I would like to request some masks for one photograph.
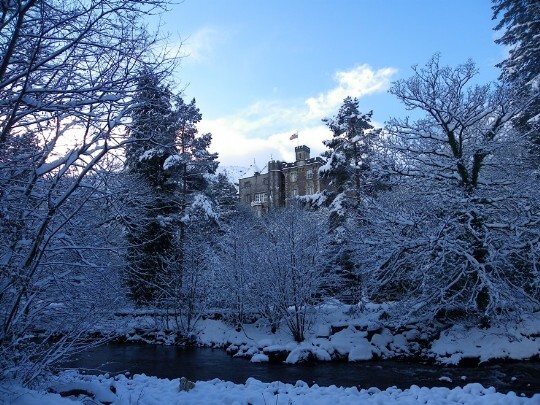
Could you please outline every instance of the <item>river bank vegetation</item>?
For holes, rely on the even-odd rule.
[[[167,1],[86,0],[74,1],[0,1],[0,381],[14,381],[25,386],[39,385],[67,357],[112,339],[167,344],[212,344],[253,362],[282,361],[289,363],[404,358],[450,365],[512,359],[538,359],[540,348],[540,203],[538,166],[540,73],[537,54],[527,50],[538,49],[538,5],[533,1],[493,0],[494,15],[500,17],[501,43],[512,46],[497,82],[477,84],[477,66],[471,61],[448,67],[439,53],[412,69],[408,78],[395,81],[389,90],[413,116],[390,118],[379,129],[371,122],[372,112],[361,112],[355,96],[346,97],[337,112],[323,120],[330,131],[319,175],[331,183],[329,189],[289,200],[286,207],[259,218],[237,200],[236,182],[219,169],[219,155],[210,151],[213,134],[198,132],[202,114],[194,99],[186,101],[171,77],[180,59],[172,57],[158,33],[149,32],[145,20],[167,9]],[[486,396],[492,393],[471,387],[467,389]],[[163,387],[172,382],[147,380]],[[228,383],[215,382],[217,393]],[[304,387],[289,387],[299,396]]]

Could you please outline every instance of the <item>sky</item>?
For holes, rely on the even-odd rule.
[[[169,33],[169,46],[181,46],[180,53],[185,55],[174,77],[187,100],[195,98],[203,117],[198,129],[203,133],[211,132],[213,136],[212,151],[218,152],[221,165],[249,166],[255,161],[261,169],[271,159],[293,161],[296,142],[289,139],[291,134],[299,132],[298,142],[309,146],[314,157],[326,149],[321,142],[332,135],[321,120],[335,115],[345,96],[358,97],[361,112],[373,111],[373,122],[380,127],[391,117],[403,117],[409,114],[388,91],[392,81],[411,77],[413,65],[423,65],[438,51],[444,64],[454,66],[470,59],[475,61],[479,70],[478,83],[496,80],[500,71],[494,65],[505,58],[505,48],[494,43],[496,36],[490,0],[205,0],[184,0],[162,16],[163,29]]]

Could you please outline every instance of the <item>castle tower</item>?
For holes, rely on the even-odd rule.
[[[297,162],[308,160],[310,159],[310,149],[307,145],[303,145],[295,147],[296,161]]]
[[[284,187],[284,178],[282,170],[282,162],[273,160],[268,162],[269,184],[269,196],[270,194],[269,202],[270,208],[273,209],[281,207],[284,205],[285,192]]]

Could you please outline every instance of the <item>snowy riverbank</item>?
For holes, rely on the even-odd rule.
[[[334,360],[361,361],[377,359],[397,359],[404,358],[448,365],[474,365],[492,361],[538,359],[540,352],[540,317],[537,313],[525,316],[518,322],[494,325],[485,329],[461,322],[451,326],[448,321],[445,325],[430,322],[414,321],[398,324],[387,319],[386,314],[393,309],[387,304],[380,305],[370,304],[361,311],[355,311],[353,307],[335,301],[320,307],[313,323],[306,333],[306,340],[301,343],[294,342],[288,330],[283,326],[275,333],[270,333],[269,328],[261,322],[246,324],[238,330],[222,320],[202,319],[196,325],[196,341],[201,345],[224,348],[232,355],[249,359],[254,362],[281,361],[292,364],[308,361],[329,361]],[[163,330],[156,318],[134,313],[106,327],[101,325],[99,330],[123,336],[129,341],[141,341],[173,344],[176,335]]]
[[[353,362],[377,359],[413,358],[445,365],[467,364],[472,365],[489,361],[537,359],[540,352],[540,318],[534,314],[510,324],[493,326],[486,329],[460,323],[453,326],[424,322],[392,323],[386,315],[392,308],[387,305],[367,305],[362,312],[350,306],[333,302],[320,307],[314,322],[307,331],[305,342],[295,343],[286,328],[282,327],[274,334],[261,322],[250,323],[237,330],[228,323],[217,319],[202,319],[197,323],[196,337],[198,344],[223,348],[234,356],[246,358],[253,362],[283,361],[287,363],[324,362],[338,359]],[[92,403],[137,404],[300,404],[396,403],[403,404],[434,403],[517,404],[540,403],[540,392],[529,399],[511,392],[504,394],[476,383],[454,388],[441,387],[427,388],[414,385],[407,389],[390,388],[383,390],[376,388],[368,389],[312,386],[300,381],[293,385],[280,382],[266,383],[250,378],[243,385],[221,380],[197,381],[193,389],[182,392],[179,379],[165,379],[142,375],[93,376],[67,371],[49,379],[34,391],[4,382],[0,383],[0,403],[22,405],[71,404],[94,398]],[[135,311],[125,311],[122,315],[96,324],[95,333],[121,336],[128,341],[143,341],[166,344],[173,344],[177,335],[163,327],[162,318]],[[67,398],[61,397],[60,392],[71,395]]]
[[[329,404],[333,405],[358,403],[367,404],[495,404],[540,404],[540,393],[531,398],[521,397],[512,392],[505,394],[498,393],[492,388],[485,388],[478,384],[469,384],[463,387],[449,388],[429,388],[414,386],[404,390],[389,388],[383,391],[376,388],[358,390],[354,388],[309,386],[301,380],[294,385],[277,382],[265,383],[249,378],[244,385],[218,380],[196,382],[190,391],[180,391],[181,379],[162,379],[137,374],[131,378],[121,375],[115,377],[103,376],[86,376],[71,372],[65,372],[56,377],[40,390],[29,390],[16,385],[0,384],[0,403],[16,405],[55,405],[85,403],[92,397],[92,403],[108,403],[116,405],[124,405],[139,404],[144,405],[179,404],[196,405],[222,404],[255,405],[278,404]],[[72,395],[65,397],[59,396],[59,392]]]

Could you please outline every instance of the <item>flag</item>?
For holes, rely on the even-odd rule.
[[[298,133],[295,133],[291,135],[289,139],[291,140],[299,138],[298,137]]]

